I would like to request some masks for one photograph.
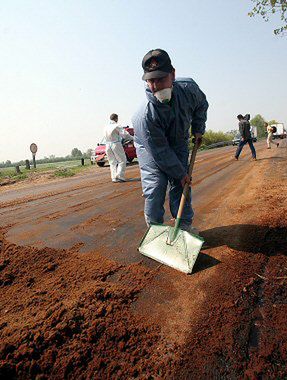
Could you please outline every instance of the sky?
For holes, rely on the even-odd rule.
[[[103,135],[103,130],[111,113],[118,113],[121,125],[131,125],[131,118],[145,97],[141,63],[143,57],[150,49],[161,48],[169,52],[177,77],[192,77],[206,95],[210,105],[208,113],[207,130],[228,131],[237,128],[236,115],[250,113],[252,117],[259,113],[267,120],[275,119],[287,125],[286,88],[287,37],[278,37],[273,34],[273,29],[281,23],[277,18],[265,23],[260,17],[251,18],[247,15],[253,6],[252,0],[206,0],[201,2],[197,0],[132,0],[0,0],[0,162],[8,160],[14,161],[31,158],[30,143],[36,143],[38,147],[37,158],[68,155],[75,146],[83,152],[95,147]]]

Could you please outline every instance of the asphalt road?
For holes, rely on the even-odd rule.
[[[127,263],[139,260],[136,248],[146,228],[143,216],[143,207],[144,201],[141,195],[141,186],[138,165],[134,164],[128,167],[127,176],[131,181],[124,183],[111,183],[108,167],[101,168],[95,167],[87,174],[72,178],[37,184],[31,183],[22,188],[10,189],[0,193],[0,226],[10,226],[7,236],[10,241],[22,245],[34,245],[38,247],[70,248],[78,244],[82,252],[93,249],[105,249],[106,254],[117,260]],[[193,203],[195,211],[195,219],[194,224],[201,230],[205,230],[212,213],[224,198],[225,194],[240,186],[241,179],[249,169],[253,168],[256,163],[250,161],[250,150],[246,146],[239,162],[232,160],[235,148],[230,146],[199,153],[197,157],[193,178]],[[265,148],[264,144],[259,142],[255,145],[257,149],[259,158]],[[170,220],[170,214],[167,209],[166,220]]]

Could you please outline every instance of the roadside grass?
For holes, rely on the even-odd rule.
[[[75,175],[75,172],[68,168],[60,168],[62,169],[58,169],[54,172],[54,176],[57,177],[70,177]]]
[[[3,179],[13,179],[15,181],[20,181],[25,179],[29,177],[28,176],[27,173],[22,173],[18,174],[16,171],[10,173],[10,172],[3,174],[4,173],[0,172],[0,182]]]
[[[82,166],[80,160],[68,161],[53,163],[37,164],[36,170],[32,165],[30,170],[24,166],[20,166],[21,174],[17,173],[15,167],[0,168],[0,182],[4,180],[11,180],[14,182],[16,182],[27,179],[37,173],[50,173],[52,177],[62,177],[64,178],[73,176],[79,172],[89,169],[91,167],[90,160],[87,159],[84,166]]]
[[[26,172],[27,172],[26,170],[22,171],[21,169],[21,174],[17,173],[15,167],[14,169],[10,168],[0,168],[0,180],[5,179],[12,179],[16,181],[24,180],[25,179],[28,177]]]
[[[65,167],[59,168],[54,171],[54,176],[57,177],[69,177],[73,176],[79,172],[83,171],[84,170],[88,168],[86,167],[81,166],[78,166],[74,167],[70,167],[70,168]]]

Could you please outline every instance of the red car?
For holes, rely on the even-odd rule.
[[[95,148],[95,152],[96,153],[91,156],[91,162],[95,164],[95,163],[99,166],[103,167],[108,161],[106,153],[106,148],[105,137],[100,144],[99,143],[96,149]],[[133,141],[122,139],[122,143],[126,156],[128,162],[132,162],[134,158],[138,157],[136,156],[136,150],[134,146]],[[124,128],[130,135],[134,136],[134,129],[129,127]]]

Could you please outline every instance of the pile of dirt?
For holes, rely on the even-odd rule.
[[[165,376],[168,370],[167,363],[173,360],[174,348],[162,339],[159,326],[149,324],[141,318],[133,315],[130,310],[130,306],[139,292],[155,273],[143,268],[140,264],[132,265],[126,267],[105,259],[95,252],[84,254],[66,250],[40,249],[17,246],[6,241],[3,232],[0,241],[0,285],[1,289],[0,302],[1,306],[0,327],[1,346],[0,351],[0,378],[21,379],[75,378],[79,379],[111,377],[128,378],[143,376],[147,378],[152,375]]]
[[[16,183],[16,180],[14,180],[10,178],[5,178],[1,180],[0,183],[0,187],[3,186],[11,185]]]
[[[181,358],[177,363],[174,375],[176,379],[201,379],[205,378],[216,379],[244,378],[257,379],[265,378],[272,379],[282,379],[287,377],[287,327],[286,322],[287,304],[287,185],[278,174],[274,170],[266,173],[265,182],[257,191],[252,203],[248,204],[248,216],[253,214],[255,225],[242,225],[232,232],[239,237],[240,244],[232,244],[233,240],[230,229],[224,239],[222,235],[218,238],[230,243],[236,248],[244,246],[244,251],[222,247],[225,259],[221,266],[220,275],[210,283],[206,283],[204,291],[207,297],[200,312],[202,316],[188,338],[182,351]],[[242,205],[238,205],[238,209],[242,212]],[[241,221],[245,220],[242,214]]]

